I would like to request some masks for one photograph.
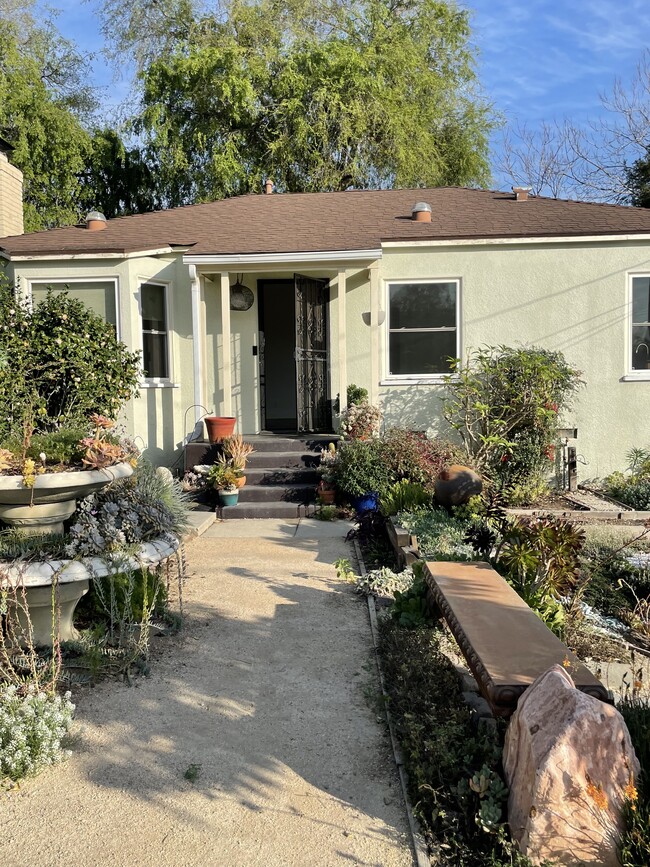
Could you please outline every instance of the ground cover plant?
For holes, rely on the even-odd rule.
[[[640,778],[629,787],[625,814],[626,828],[621,842],[620,853],[621,867],[641,867],[650,863],[650,705],[647,699],[642,699],[637,696],[631,695],[622,700],[618,705],[627,725],[641,769]]]
[[[407,628],[396,618],[385,618],[380,623],[380,658],[389,696],[390,711],[399,739],[409,777],[410,793],[416,814],[422,823],[429,848],[437,863],[451,867],[475,867],[515,865],[522,867],[531,863],[517,853],[508,839],[505,823],[506,788],[501,775],[500,758],[501,752],[500,735],[495,731],[477,731],[472,724],[469,710],[462,698],[458,675],[440,648],[441,632],[429,626],[409,624]]]

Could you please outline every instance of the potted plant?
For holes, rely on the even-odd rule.
[[[337,458],[336,447],[334,443],[329,443],[328,449],[321,449],[320,465],[319,470],[321,474],[321,479],[317,489],[317,493],[321,503],[325,505],[333,505],[335,501],[336,490],[335,469]]]
[[[227,506],[236,505],[238,499],[239,491],[236,484],[236,474],[232,467],[226,463],[222,462],[218,462],[212,466],[208,474],[208,483],[212,485],[217,491],[219,501],[222,506]]]
[[[213,444],[221,442],[232,435],[234,431],[236,421],[235,417],[206,416],[204,419],[208,436],[209,442]]]
[[[246,479],[244,472],[248,457],[254,450],[253,446],[249,443],[245,442],[240,434],[236,434],[224,439],[222,445],[222,452],[221,458],[228,462],[235,473],[236,478],[235,483],[239,489],[245,485]]]

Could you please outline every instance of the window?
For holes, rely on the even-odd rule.
[[[650,369],[650,276],[632,277],[632,339],[631,343],[632,355],[632,370],[642,370],[646,371]]]
[[[166,289],[163,285],[151,283],[145,283],[140,285],[143,345],[143,366],[144,376],[148,379],[167,379],[169,375],[167,315],[166,302]]]
[[[35,306],[46,298],[48,290],[51,289],[53,293],[58,294],[65,291],[72,298],[80,301],[117,329],[117,324],[116,280],[99,281],[83,280],[72,280],[70,281],[53,281],[31,282],[31,290],[32,304]]]
[[[448,374],[451,369],[449,358],[455,358],[459,355],[457,318],[459,285],[458,281],[432,282],[410,282],[390,283],[388,287],[389,331],[388,360],[389,364],[388,375],[393,377],[416,376],[428,376]]]

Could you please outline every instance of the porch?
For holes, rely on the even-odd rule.
[[[336,413],[345,408],[347,384],[355,382],[368,388],[371,401],[378,401],[380,337],[380,298],[378,261],[381,251],[353,251],[328,258],[328,254],[296,254],[282,263],[265,261],[269,256],[211,257],[185,255],[184,261],[190,268],[192,308],[192,349],[195,437],[202,438],[202,419],[206,414],[236,417],[236,430],[248,437],[266,431],[285,434],[330,434],[334,429]],[[237,258],[237,263],[221,261]]]

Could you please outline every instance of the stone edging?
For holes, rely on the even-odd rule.
[[[68,583],[101,577],[128,569],[136,569],[153,565],[173,555],[179,547],[181,541],[172,535],[160,537],[152,542],[143,543],[136,554],[109,554],[105,557],[88,557],[77,560],[56,560],[28,562],[19,560],[19,565],[0,562],[0,586],[16,586],[31,587],[46,586],[51,584],[53,576],[58,573],[58,583]]]
[[[368,595],[367,599],[374,652],[384,703],[383,702],[393,754],[399,777],[415,854],[417,867],[430,867],[431,861],[426,844],[417,819],[414,815],[408,792],[408,776],[404,766],[403,755],[397,740],[389,707],[388,698],[378,648],[378,634],[376,608],[374,597]],[[361,551],[357,540],[352,540],[361,576],[367,574]]]

